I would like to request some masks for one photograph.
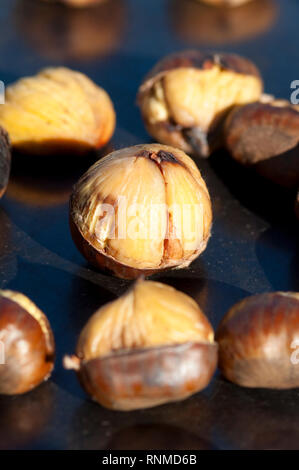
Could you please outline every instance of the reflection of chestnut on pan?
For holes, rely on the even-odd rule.
[[[299,356],[298,352],[299,344],[299,293],[281,292],[257,295],[247,298],[233,306],[222,320],[216,334],[216,339],[219,346],[219,367],[224,376],[229,380],[241,386],[278,389],[299,388]]]
[[[118,299],[100,308],[90,319],[82,331],[77,345],[76,356],[67,356],[64,360],[65,368],[77,370],[80,382],[89,395],[96,401],[108,408],[122,410],[129,410],[152,407],[165,403],[184,399],[201,390],[208,385],[215,371],[217,363],[217,347],[211,325],[194,300],[181,292],[161,283],[138,280],[130,290]]]
[[[273,24],[277,15],[277,8],[276,3],[272,0],[253,0],[236,8],[228,8],[224,6],[220,6],[216,8],[190,0],[171,0],[170,5],[173,24],[176,33],[185,41],[195,44],[202,44],[221,45],[231,42],[238,42],[261,34],[269,29]]]
[[[234,54],[206,53],[196,50],[192,51],[184,51],[168,56],[157,63],[145,78],[139,89],[138,96],[138,102],[145,125],[150,135],[162,143],[175,146],[189,153],[204,157],[208,157],[212,151],[222,145],[222,125],[225,117],[232,106],[249,103],[259,99],[263,88],[262,80],[257,68],[250,60]]]
[[[10,144],[9,140],[8,135],[4,129],[0,127],[0,198],[2,197],[5,191],[8,184],[11,163],[11,159]]]
[[[110,54],[120,45],[125,25],[125,9],[123,0],[107,0],[92,8],[79,9],[73,8],[66,8],[60,4],[44,3],[37,0],[19,0],[15,9],[15,17],[18,29],[27,43],[41,55],[55,61],[64,60],[89,60]]]
[[[107,449],[112,450],[148,450],[152,449],[161,450],[212,450],[213,448],[210,443],[191,432],[179,427],[162,423],[153,423],[151,424],[143,424],[127,427],[114,434],[112,438],[107,445]]]
[[[260,174],[282,186],[298,188],[299,184],[299,107],[284,100],[276,100],[265,96],[262,101],[237,107],[229,114],[224,127],[224,138],[226,147],[234,159],[242,164],[253,168]]]

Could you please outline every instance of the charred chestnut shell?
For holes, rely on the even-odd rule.
[[[229,380],[241,386],[278,389],[285,389],[299,387],[299,359],[298,355],[299,339],[299,293],[286,293],[278,292],[258,295],[247,298],[233,306],[223,319],[216,333],[216,340],[219,345],[219,367],[224,376]]]
[[[225,146],[231,154],[233,158],[242,164],[253,167],[256,171],[274,182],[283,186],[297,188],[299,184],[299,108],[290,104],[289,102],[281,100],[274,100],[267,103],[259,102],[253,103],[238,107],[231,112],[227,119],[224,132],[225,140]]]
[[[0,199],[5,191],[8,183],[10,171],[11,161],[11,157],[10,144],[7,132],[2,128],[0,126]]]
[[[1,353],[0,376],[0,394],[12,395],[25,393],[36,387],[43,381],[48,379],[52,371],[54,364],[55,347],[52,330],[46,317],[28,298],[21,294],[10,291],[0,291],[0,339]]]
[[[145,78],[139,89],[137,99],[145,125],[149,133],[160,142],[180,148],[186,152],[204,157],[208,157],[213,150],[222,145],[222,125],[225,117],[233,105],[256,101],[261,95],[263,84],[258,70],[252,62],[238,55],[223,53],[205,53],[195,50],[173,54],[161,60],[149,73]]]

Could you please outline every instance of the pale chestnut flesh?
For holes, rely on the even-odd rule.
[[[115,127],[115,114],[113,105],[107,93],[83,74],[63,67],[44,69],[35,76],[22,79],[6,88],[6,102],[0,108],[0,124],[8,131],[12,146],[19,151],[26,153],[42,155],[50,155],[54,153],[64,153],[81,154],[105,145],[112,135]]]
[[[299,108],[284,100],[275,100],[270,97],[268,102],[258,102],[238,107],[228,116],[224,132],[226,147],[234,159],[243,164],[252,167],[265,177],[282,186],[298,188],[299,182],[299,159],[298,155],[299,143]]]
[[[8,183],[10,171],[11,161],[10,142],[7,134],[5,130],[0,127],[0,198],[2,197],[6,189]]]
[[[181,400],[206,387],[212,378],[217,362],[217,346],[214,342],[213,330],[209,322],[196,303],[188,296],[168,286],[154,282],[139,280],[128,292],[117,300],[103,307],[91,317],[81,334],[78,343],[76,357],[65,357],[65,367],[77,369],[80,382],[91,397],[108,408],[126,410],[149,407],[176,400]]]
[[[212,216],[210,197],[204,181],[195,163],[183,152],[177,149],[157,144],[132,147],[113,152],[93,165],[74,188],[70,203],[70,222],[73,239],[84,256],[95,266],[108,269],[118,276],[126,278],[135,278],[142,274],[149,274],[171,268],[186,267],[205,249],[210,235]]]
[[[54,361],[55,348],[52,330],[46,317],[29,299],[22,294],[10,291],[0,291],[0,330],[1,352],[0,377],[0,394],[13,395],[26,393],[36,387],[43,381],[48,379],[53,369]]]
[[[241,386],[262,388],[285,389],[299,387],[299,365],[298,355],[299,333],[299,293],[278,293],[263,294],[250,297],[236,304],[223,319],[216,333],[216,340],[219,346],[219,367],[223,375],[229,380]]]
[[[149,133],[160,142],[180,148],[188,153],[193,153],[204,157],[208,156],[216,148],[222,145],[222,135],[221,131],[224,118],[232,106],[255,101],[259,98],[262,92],[262,81],[256,67],[249,61],[241,57],[229,54],[205,54],[198,51],[187,51],[167,57],[158,63],[145,79],[139,89],[138,96],[138,101],[145,124]]]

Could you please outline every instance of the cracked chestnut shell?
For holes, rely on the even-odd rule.
[[[216,334],[216,340],[219,346],[219,367],[223,375],[229,380],[241,386],[278,389],[285,389],[299,387],[299,357],[298,353],[299,341],[299,293],[284,292],[277,292],[258,295],[247,298],[233,306],[222,320]]]
[[[258,100],[262,92],[263,84],[259,73],[255,65],[247,59],[233,54],[206,53],[195,50],[181,52],[168,56],[160,61],[156,65],[144,80],[139,89],[137,99],[145,125],[149,133],[160,142],[177,147],[188,153],[206,157],[215,149],[222,145],[222,126],[225,117],[232,106]]]
[[[6,88],[6,103],[0,106],[0,124],[8,131],[12,146],[21,152],[37,155],[68,154],[82,154],[105,145],[113,134],[115,125],[115,114],[113,105],[108,94],[89,79],[86,75],[64,67],[45,68],[35,76],[23,78]]]
[[[66,357],[63,362],[66,368],[77,370],[79,379],[86,392],[96,401],[108,408],[126,411],[135,409],[152,407],[168,402],[182,400],[206,387],[211,379],[217,365],[217,346],[214,340],[213,330],[208,320],[193,299],[169,286],[155,282],[141,280],[137,281],[131,289],[118,299],[100,308],[90,319],[82,331],[77,344],[76,356]]]
[[[131,279],[136,278],[141,274],[149,275],[165,269],[186,267],[205,249],[210,235],[212,216],[210,197],[205,183],[194,161],[180,150],[158,144],[133,146],[113,152],[97,162],[85,173],[74,188],[70,201],[70,225],[73,239],[78,248],[90,263],[97,267],[107,269],[120,277]]]
[[[31,390],[44,381],[48,379],[51,374],[54,364],[55,347],[53,335],[49,322],[43,312],[32,302],[27,297],[19,293],[5,290],[0,292],[0,341],[1,353],[0,376],[0,394],[11,395],[23,394]]]
[[[299,106],[291,105],[287,100],[275,100],[270,97],[266,102],[257,102],[237,107],[231,112],[226,121],[224,132],[226,147],[234,159],[244,165],[252,167],[260,174],[276,183],[286,187],[299,187]]]
[[[11,155],[9,138],[7,133],[4,129],[0,127],[0,198],[2,197],[7,187],[9,178],[11,162]]]

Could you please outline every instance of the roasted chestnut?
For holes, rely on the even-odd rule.
[[[53,334],[49,323],[45,315],[34,303],[21,293],[3,290],[0,293],[0,350],[1,354],[0,369],[0,394],[11,395],[21,394],[30,391],[42,382],[48,379],[52,371],[54,364],[54,356],[55,348]]]
[[[205,249],[210,235],[212,216],[210,197],[204,181],[195,163],[183,152],[177,149],[157,144],[130,147],[113,152],[97,162],[84,174],[75,187],[70,202],[70,225],[73,238],[78,248],[90,263],[97,267],[108,269],[119,277],[132,279],[144,274],[148,275],[165,269],[186,267]]]
[[[4,129],[0,127],[0,198],[2,197],[6,189],[8,183],[10,171],[11,161],[10,143],[9,140],[8,135]]]
[[[280,389],[285,389],[299,387],[299,293],[282,292],[257,295],[247,298],[233,306],[222,320],[216,334],[216,340],[219,346],[219,367],[223,375],[229,380],[241,386]]]
[[[6,103],[0,106],[0,124],[8,131],[12,146],[19,151],[31,154],[46,155],[69,153],[72,155],[85,153],[105,145],[113,134],[115,125],[115,114],[112,102],[106,92],[91,81],[87,76],[64,67],[44,69],[35,76],[21,79],[6,89]]]
[[[276,100],[268,97],[262,101],[236,107],[229,115],[224,126],[225,145],[233,158],[242,164],[253,167],[259,173],[278,184],[287,187],[299,187],[299,107],[285,100]]]
[[[77,346],[76,356],[66,357],[63,362],[66,368],[77,370],[79,379],[83,387],[92,398],[107,408],[126,410],[151,407],[165,403],[184,399],[206,387],[211,379],[217,365],[217,346],[214,342],[213,330],[208,320],[193,299],[169,286],[159,283],[139,279],[128,292],[118,299],[100,308],[89,320],[81,333]]]
[[[171,55],[161,60],[151,71],[140,86],[137,98],[146,127],[149,133],[160,142],[178,147],[186,152],[204,157],[209,156],[212,151],[222,145],[222,125],[225,117],[232,106],[258,100],[261,94],[263,86],[259,72],[252,62],[242,57],[231,54],[205,53],[196,51],[186,51]]]

